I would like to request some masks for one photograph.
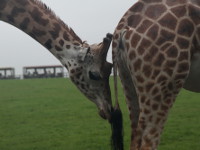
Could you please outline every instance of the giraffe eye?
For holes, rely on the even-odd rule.
[[[96,80],[97,81],[102,79],[99,73],[97,72],[95,72],[89,71],[89,78],[92,80]]]

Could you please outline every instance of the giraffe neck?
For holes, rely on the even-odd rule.
[[[83,43],[81,39],[76,35],[74,31],[70,28],[51,11],[46,5],[41,2],[37,0],[0,0],[0,20],[1,20],[10,24],[21,30],[30,36],[37,41],[51,52],[54,56],[60,60],[63,65],[66,65],[66,59],[70,59],[76,57],[79,55],[84,57],[86,53],[87,49],[81,47],[85,46],[87,47],[88,45]],[[82,53],[79,54],[80,50]]]

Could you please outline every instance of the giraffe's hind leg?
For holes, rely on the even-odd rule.
[[[137,134],[140,135],[137,143],[141,143],[140,150],[155,150],[160,142],[160,137],[167,119],[170,108],[172,107],[177,95],[180,91],[183,86],[186,79],[189,73],[189,60],[185,59],[184,61],[177,61],[172,65],[175,67],[171,67],[172,62],[169,58],[167,56],[163,63],[164,68],[159,68],[159,73],[155,78],[153,72],[150,77],[146,77],[145,82],[141,85],[137,79],[135,85],[138,96],[140,108],[140,112],[137,131]],[[139,86],[143,86],[143,90],[138,89]],[[181,59],[176,59],[179,60]]]
[[[140,113],[139,117],[138,126],[136,132],[138,139],[136,139],[135,143],[140,143],[140,150],[156,150],[157,147],[160,141],[160,137],[164,127],[169,111],[173,104],[184,82],[184,79],[176,83],[176,80],[171,79],[173,78],[168,77],[159,82],[155,82],[150,89],[146,88],[144,92],[145,93],[138,93],[138,97],[140,106]]]
[[[156,56],[152,56],[152,61],[148,63],[144,62],[143,63],[142,67],[138,68],[137,69],[137,65],[132,65],[132,70],[136,70],[133,77],[134,83],[138,97],[140,109],[139,119],[137,128],[136,133],[137,139],[133,142],[139,144],[139,148],[137,149],[144,150],[156,150],[157,147],[160,141],[160,136],[163,130],[169,111],[173,104],[175,100],[177,95],[183,86],[186,79],[189,73],[189,68],[190,64],[189,57],[182,57],[185,56],[189,56],[188,51],[178,51],[176,57],[170,57],[167,55],[162,56],[166,59],[157,59],[159,55],[163,55],[162,51],[159,51]],[[161,63],[153,63],[157,61]],[[139,79],[143,77],[143,81]],[[137,59],[140,56],[136,56]]]
[[[198,52],[194,54],[191,60],[190,72],[188,77],[184,85],[184,88],[190,91],[197,92],[199,93],[200,91],[200,53]]]

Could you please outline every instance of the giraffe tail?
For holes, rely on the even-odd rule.
[[[117,64],[116,57],[114,57],[113,61],[114,77],[115,99],[115,106],[112,112],[111,113],[111,117],[110,121],[112,132],[111,138],[111,142],[112,150],[121,150],[125,149],[122,147],[124,147],[123,140],[123,120],[122,113],[119,106],[118,100],[118,96],[117,81]]]
[[[111,114],[111,118],[110,120],[112,132],[111,141],[111,145],[113,150],[123,150],[123,123],[122,113],[120,109],[118,108],[114,108],[113,112]]]

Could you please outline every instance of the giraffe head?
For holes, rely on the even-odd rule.
[[[85,44],[80,51],[77,58],[76,59],[72,59],[67,62],[66,67],[67,67],[69,71],[69,75],[72,81],[85,96],[90,100],[95,103],[99,110],[99,114],[102,118],[110,120],[110,114],[112,109],[112,105],[110,89],[109,84],[109,77],[111,72],[112,66],[112,64],[106,61],[106,58],[109,47],[112,40],[112,36],[111,34],[107,34],[106,38],[104,38],[102,43],[90,45]]]
[[[109,119],[110,113],[112,108],[109,84],[109,76],[111,72],[112,65],[106,61],[107,52],[109,48],[111,42],[112,36],[108,34],[108,36],[99,44],[89,45],[83,42],[75,33],[72,28],[67,25],[59,18],[44,4],[38,0],[0,0],[0,19],[11,24],[20,29],[32,37],[40,43],[51,52],[54,56],[58,58],[64,66],[68,69],[70,78],[73,82],[80,90],[84,95],[97,105],[100,111],[100,115],[105,119]]]

